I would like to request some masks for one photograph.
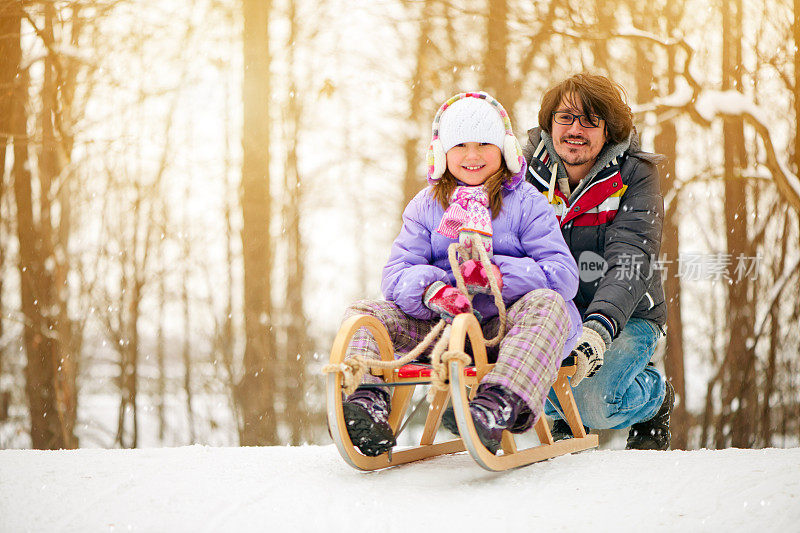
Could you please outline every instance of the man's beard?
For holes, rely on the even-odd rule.
[[[562,158],[562,160],[565,165],[572,166],[579,166],[583,165],[592,161],[592,158],[588,157],[587,158],[578,160],[573,162],[569,161],[565,160],[567,159]]]
[[[595,158],[590,155],[592,151],[590,142],[587,138],[571,136],[569,137],[565,137],[561,139],[560,144],[564,147],[565,155],[560,157],[564,164],[570,166],[579,166],[584,165],[590,162]],[[570,150],[571,145],[566,142],[569,140],[573,140],[585,142],[586,144],[578,146],[582,150],[586,150],[590,153],[582,157],[578,153],[571,157]],[[579,157],[579,159],[570,161],[567,158],[570,157],[574,159],[574,157]]]

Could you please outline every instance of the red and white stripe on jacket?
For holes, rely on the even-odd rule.
[[[613,220],[619,207],[621,199],[628,187],[622,183],[619,171],[609,176],[589,185],[575,200],[571,205],[565,195],[558,189],[554,189],[551,204],[562,227],[571,221],[574,226],[592,226],[609,223]],[[547,190],[542,193],[548,196]]]

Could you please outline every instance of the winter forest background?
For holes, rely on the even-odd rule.
[[[406,201],[424,185],[424,151],[430,139],[430,123],[439,104],[457,91],[482,89],[492,93],[510,111],[519,140],[534,126],[543,89],[583,69],[608,75],[625,86],[645,148],[667,155],[661,182],[667,208],[660,267],[665,269],[670,327],[657,356],[679,395],[673,418],[673,448],[797,446],[800,442],[800,159],[800,49],[800,0],[590,0],[377,0],[366,2],[339,0],[0,0],[0,448],[52,448],[326,443],[322,367],[346,305],[361,297],[379,297],[379,276]]]

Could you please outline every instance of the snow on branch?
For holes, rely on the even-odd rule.
[[[695,106],[699,115],[709,123],[713,120],[716,115],[738,116],[747,113],[756,116],[760,114],[758,106],[743,94],[733,90],[723,91],[706,90],[701,92],[697,98]]]
[[[647,40],[665,47],[678,47],[685,52],[682,69],[677,69],[676,90],[671,94],[645,105],[637,106],[636,112],[655,111],[658,115],[668,111],[679,111],[688,113],[695,122],[707,127],[717,118],[740,118],[754,128],[764,145],[766,153],[766,165],[771,171],[779,191],[795,210],[800,214],[800,178],[791,171],[782,159],[778,157],[770,129],[762,119],[765,115],[759,107],[747,96],[736,91],[720,91],[704,89],[692,73],[692,59],[696,50],[683,39],[661,39],[654,35],[634,29],[609,34],[614,37],[626,37]]]
[[[659,115],[673,112],[686,113],[698,124],[709,127],[715,118],[740,118],[754,128],[764,145],[766,153],[766,165],[770,170],[780,193],[799,214],[800,212],[800,180],[778,156],[769,127],[760,119],[765,115],[753,101],[744,94],[733,91],[721,91],[707,90],[701,86],[693,72],[693,58],[696,50],[683,38],[666,38],[628,26],[622,26],[614,31],[594,31],[585,33],[569,29],[553,29],[550,33],[581,41],[604,41],[615,38],[644,41],[669,49],[676,49],[684,51],[681,63],[676,53],[675,76],[676,89],[672,94],[635,107],[634,112],[654,112]]]
[[[754,128],[764,145],[766,156],[765,164],[772,174],[780,193],[792,206],[800,214],[800,178],[792,172],[778,155],[769,127],[761,119],[766,115],[749,97],[736,91],[727,91],[705,90],[696,85],[692,88],[685,82],[680,84],[678,89],[668,96],[654,100],[648,104],[637,106],[636,112],[654,111],[658,114],[676,110],[687,113],[696,123],[709,127],[715,118],[741,118],[749,125]]]
[[[769,127],[761,119],[766,115],[752,100],[743,94],[735,91],[703,91],[696,100],[694,106],[698,114],[704,118],[709,124],[717,116],[724,118],[729,117],[741,117],[747,123],[756,130],[764,145],[766,152],[766,165],[773,173],[777,185],[781,193],[797,212],[800,212],[800,180],[797,175],[793,174],[782,160],[778,157]]]

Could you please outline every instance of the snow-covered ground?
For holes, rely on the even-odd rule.
[[[464,453],[371,473],[356,472],[342,461],[333,445],[325,446],[246,448],[214,448],[198,446],[160,449],[56,451],[0,450],[0,532],[51,531],[344,531],[353,532],[430,531],[583,531],[592,532],[709,531],[800,531],[800,448],[784,449],[671,452],[593,451],[558,458],[501,474],[483,471]]]

